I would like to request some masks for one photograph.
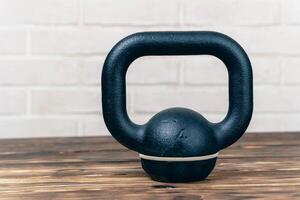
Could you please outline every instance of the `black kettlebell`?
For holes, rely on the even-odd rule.
[[[229,37],[220,33],[202,31],[204,32],[144,32],[131,35],[123,39],[112,48],[105,61],[102,74],[102,96],[103,116],[108,129],[116,140],[128,148],[139,152],[143,169],[155,180],[165,182],[185,182],[205,179],[214,168],[218,153],[222,149],[227,147],[239,139],[245,131],[251,119],[253,107],[252,69],[248,56],[239,44]],[[227,68],[229,76],[229,110],[224,120],[218,123],[211,123],[200,114],[192,110],[184,108],[169,108],[158,113],[154,116],[144,125],[137,125],[129,119],[126,108],[126,80],[125,75],[130,64],[136,59],[143,56],[162,56],[165,55],[212,55],[222,60]]]

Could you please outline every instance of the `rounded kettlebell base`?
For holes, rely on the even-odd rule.
[[[215,165],[217,158],[217,156],[208,159],[202,160],[197,160],[187,159],[192,157],[187,157],[184,159],[173,159],[176,161],[171,161],[167,159],[169,161],[164,161],[161,159],[149,160],[151,159],[145,159],[146,156],[142,155],[141,158],[142,167],[151,178],[156,181],[163,182],[186,182],[199,181],[203,180],[208,177]],[[158,158],[164,158],[162,157],[155,157]]]

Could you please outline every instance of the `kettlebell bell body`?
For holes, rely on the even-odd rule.
[[[231,145],[243,135],[251,119],[253,107],[253,96],[252,69],[248,56],[239,44],[229,37],[223,34],[215,32],[203,31],[199,32],[144,32],[131,35],[123,39],[112,48],[105,61],[102,73],[102,103],[104,120],[109,131],[115,139],[128,148],[137,151],[140,155],[143,169],[155,180],[165,182],[187,182],[205,179],[214,168],[219,151]],[[135,59],[144,56],[163,56],[165,55],[212,55],[223,61],[227,68],[229,76],[229,107],[228,112],[224,120],[218,123],[212,123],[207,120],[199,113],[186,108],[170,108],[162,111],[153,116],[148,122],[142,125],[136,124],[129,119],[126,108],[126,73],[129,66]]]

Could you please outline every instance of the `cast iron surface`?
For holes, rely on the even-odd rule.
[[[244,133],[251,119],[253,106],[252,87],[252,70],[250,62],[245,52],[239,44],[227,36],[216,32],[204,32],[146,32],[133,34],[125,38],[115,45],[108,55],[103,66],[102,79],[102,98],[103,114],[106,125],[113,136],[122,144],[130,149],[146,155],[165,157],[182,157],[201,156],[213,154],[237,141]],[[229,107],[228,112],[224,120],[219,123],[212,123],[206,120],[201,114],[186,108],[171,108],[161,111],[150,119],[148,123],[141,125],[136,124],[129,119],[126,109],[126,73],[129,66],[135,59],[144,56],[163,56],[165,55],[212,55],[223,61],[227,68],[229,76]],[[164,169],[170,170],[171,174],[177,174],[176,181],[188,181],[191,177],[187,174],[197,174],[197,177],[206,177],[210,173],[214,166],[215,162],[198,161],[195,163],[187,163],[181,167],[173,167],[167,162],[160,161],[160,165],[153,165],[153,162],[148,162],[142,161],[144,169],[153,177],[157,180],[164,181],[174,181],[158,175],[163,174]],[[186,176],[179,175],[182,171],[186,171]],[[197,164],[203,167],[190,167]]]

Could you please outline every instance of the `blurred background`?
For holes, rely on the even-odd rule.
[[[248,132],[300,131],[300,1],[295,0],[164,0],[54,0],[0,0],[0,138],[37,137],[108,135],[101,114],[101,101],[100,81],[102,65],[106,55],[115,43],[127,35],[141,31],[167,31],[209,30],[225,33],[241,44],[249,55],[254,70],[254,114]],[[225,116],[228,106],[227,72],[223,63],[214,57],[206,56],[182,56],[180,57],[148,57],[140,58],[131,65],[127,75],[128,92],[127,105],[130,116],[137,123],[145,122],[158,111],[173,106],[182,106],[197,110],[208,119],[215,122],[219,121]]]

